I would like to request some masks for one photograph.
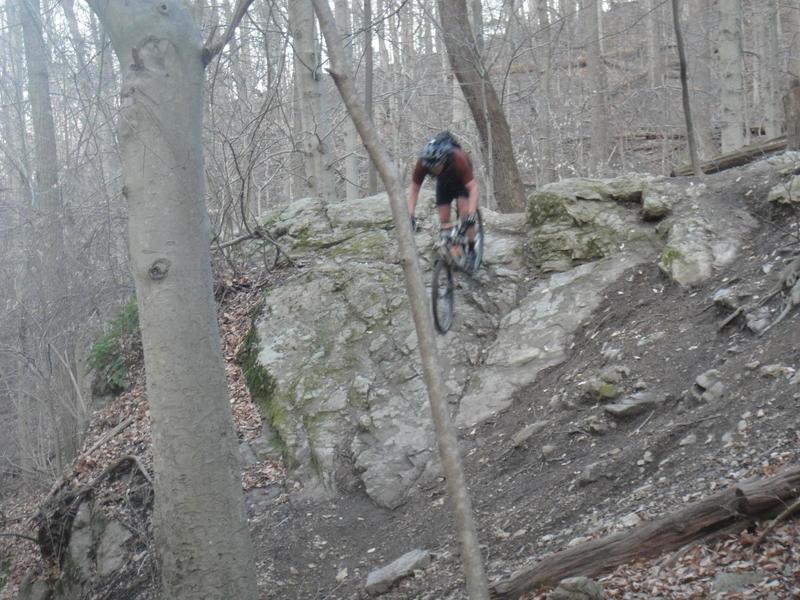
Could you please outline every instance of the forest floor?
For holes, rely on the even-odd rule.
[[[751,182],[736,169],[704,178],[710,195],[742,198],[761,223],[746,242],[738,259],[701,286],[684,289],[667,281],[655,264],[634,268],[607,292],[602,305],[579,333],[568,361],[543,373],[534,385],[520,392],[510,409],[473,429],[458,432],[489,577],[496,580],[552,552],[663,516],[748,478],[768,475],[800,459],[800,385],[799,308],[760,338],[735,321],[720,331],[721,322],[731,313],[714,304],[713,294],[725,286],[745,285],[763,295],[771,289],[787,253],[800,251],[800,214],[769,206],[764,199],[775,178]],[[285,474],[279,463],[260,463],[248,468],[243,478],[249,501],[251,528],[256,543],[261,599],[329,600],[367,598],[363,588],[368,574],[417,547],[433,553],[431,565],[402,580],[381,597],[388,599],[452,600],[466,598],[454,531],[443,482],[433,486],[393,511],[379,508],[359,491],[328,502],[300,502],[285,486]],[[609,598],[800,598],[800,524],[791,520],[778,527],[754,553],[751,545],[755,531],[745,531],[623,566],[597,579]],[[235,357],[249,327],[249,312],[259,295],[247,278],[220,282],[226,291],[220,310],[235,418],[242,438],[256,436],[261,421],[250,403]],[[76,464],[71,477],[85,481],[121,452],[147,455],[149,442],[146,404],[141,383],[97,413],[87,447],[129,416],[134,422],[90,457]],[[664,399],[656,409],[622,420],[606,416],[602,405],[585,401],[585,381],[610,367],[622,375],[618,386],[626,393],[644,389]],[[37,565],[36,546],[25,540],[0,537],[0,556],[14,556],[10,581],[0,598],[10,598],[23,572]],[[0,497],[1,529],[25,532],[24,521],[42,498],[41,492]],[[725,392],[711,401],[697,401],[692,394],[696,378],[714,368]],[[534,422],[547,423],[539,432],[515,446],[513,435]]]

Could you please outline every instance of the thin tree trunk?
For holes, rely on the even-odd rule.
[[[721,95],[720,102],[721,106],[722,152],[729,152],[743,146],[745,142],[744,104],[743,99],[744,94],[743,83],[741,32],[741,0],[720,0],[720,34],[719,53],[721,80]]]
[[[778,0],[766,0],[764,8],[765,12],[765,23],[764,34],[765,42],[762,53],[767,57],[763,62],[764,76],[766,81],[765,92],[765,126],[767,138],[772,138],[781,134],[782,128],[782,122],[781,89],[779,59],[780,50],[779,37],[779,19]]]
[[[552,86],[553,54],[553,43],[549,15],[548,0],[535,0],[539,31],[546,56],[544,64],[544,94],[542,95],[540,116],[542,124],[543,159],[541,183],[548,183],[554,181],[558,178],[555,166],[555,159],[552,121],[553,117],[551,107],[553,101]]]
[[[32,349],[39,376],[35,395],[51,404],[52,426],[59,439],[57,468],[62,469],[77,453],[83,428],[87,415],[77,403],[68,375],[69,365],[60,365],[53,355],[50,345],[69,325],[52,318],[56,312],[56,303],[67,294],[66,255],[62,225],[63,211],[58,173],[57,141],[50,94],[49,73],[49,53],[44,41],[39,0],[19,0],[19,13],[22,25],[28,80],[28,90],[33,128],[35,171],[32,216],[34,238],[29,241],[36,249],[31,256],[38,256],[34,278],[37,282],[36,308],[32,311],[38,321],[53,320],[45,329],[46,333]]]
[[[695,142],[695,135],[691,112],[689,88],[687,72],[687,64],[682,32],[680,21],[680,15],[679,0],[672,0],[672,5],[673,19],[677,48],[679,56],[680,73],[684,114],[687,131],[687,136],[690,158],[696,176],[702,175],[702,172]]]
[[[469,7],[471,23],[472,26],[470,31],[474,37],[478,56],[482,57],[484,49],[483,26],[483,9],[482,0],[470,0],[470,4]]]
[[[511,131],[502,106],[476,47],[473,36],[469,36],[470,26],[467,17],[466,0],[438,0],[440,14],[442,18],[443,35],[451,65],[469,106],[478,130],[484,159],[492,175],[492,182],[498,206],[503,211],[521,211],[525,205],[525,196],[513,148]]]
[[[320,79],[320,62],[316,39],[313,12],[310,0],[293,0],[289,5],[289,20],[293,42],[294,66],[294,76],[298,87],[301,129],[296,135],[300,135],[300,144],[304,157],[308,193],[322,197],[329,201],[335,199],[335,188],[330,167],[331,162],[325,141],[330,129],[325,124],[323,105],[323,91]]]
[[[343,124],[343,132],[345,155],[345,195],[348,200],[353,200],[359,197],[358,157],[357,152],[358,146],[357,133],[351,119],[347,118]],[[336,0],[335,6],[337,22],[343,27],[342,33],[344,41],[344,50],[346,58],[351,65],[353,61],[352,30],[351,12],[348,0]]]
[[[649,34],[648,46],[649,62],[649,69],[650,85],[652,89],[660,88],[664,85],[665,71],[665,65],[664,54],[662,50],[664,36],[663,33],[662,14],[660,8],[662,4],[662,0],[649,0],[648,5],[649,14],[647,19]]]
[[[450,497],[453,503],[456,521],[462,546],[462,559],[465,570],[468,594],[471,600],[488,600],[488,585],[483,566],[471,505],[459,456],[455,432],[449,416],[443,380],[427,298],[405,204],[401,195],[400,184],[389,159],[357,95],[350,71],[343,56],[336,27],[327,0],[313,0],[323,34],[327,42],[331,60],[331,74],[369,152],[380,172],[389,196],[400,247],[401,258],[424,371],[439,448]]]
[[[693,41],[691,45],[693,49],[691,62],[692,68],[692,88],[695,92],[695,123],[699,144],[699,154],[702,160],[708,159],[718,153],[718,146],[713,134],[711,113],[712,103],[712,77],[715,71],[712,55],[712,47],[716,30],[712,24],[717,12],[703,0],[693,0],[690,4],[689,30]]]
[[[209,218],[204,202],[203,128],[204,64],[214,52],[202,48],[200,34],[187,8],[177,0],[140,0],[135,3],[88,0],[108,30],[122,69],[122,105],[118,124],[123,168],[124,193],[129,205],[129,242],[144,351],[148,399],[151,414],[156,503],[154,523],[161,564],[165,599],[253,600],[258,597],[253,553],[244,506],[237,449],[213,297],[209,250]]]
[[[374,74],[373,28],[372,21],[372,0],[364,0],[364,19],[363,26],[364,30],[365,58],[365,104],[367,116],[371,124],[374,124],[373,92]],[[368,183],[367,192],[369,196],[377,194],[377,171],[371,158],[368,162]]]
[[[603,56],[603,33],[602,0],[589,0],[586,6],[588,13],[588,23],[590,31],[590,39],[588,63],[591,72],[592,88],[592,130],[590,162],[594,173],[601,173],[605,171],[605,165],[609,152],[609,114],[607,100],[607,80]]]
[[[784,30],[783,35],[788,42],[788,52],[786,65],[787,77],[785,88],[787,90],[800,83],[800,7],[796,1],[787,2],[787,9],[785,13],[785,17],[782,21]]]
[[[24,106],[22,84],[17,78],[9,78],[10,86],[0,88],[0,101],[5,106],[18,108],[1,111],[5,157],[14,164],[14,177],[8,174],[12,186],[17,189],[15,211],[17,215],[15,222],[6,224],[12,234],[8,236],[9,245],[21,247],[24,259],[13,281],[13,296],[17,306],[21,307],[17,332],[19,356],[16,362],[16,373],[14,400],[16,416],[16,439],[18,450],[17,460],[23,475],[26,479],[31,478],[37,464],[35,446],[37,442],[33,427],[36,406],[24,392],[26,388],[33,389],[35,380],[30,370],[31,354],[28,350],[30,346],[31,311],[38,301],[34,259],[35,253],[32,218],[33,200],[33,182],[28,157],[26,120],[22,111]],[[8,34],[4,39],[8,54],[3,72],[15,73],[24,60],[24,43],[18,27],[11,26],[20,22],[18,6],[15,2],[10,2],[1,18]]]
[[[61,0],[62,7],[67,23],[73,47],[76,53],[78,59],[78,63],[80,67],[86,66],[85,45],[78,24],[74,9],[74,0]]]

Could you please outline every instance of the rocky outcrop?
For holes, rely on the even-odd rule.
[[[19,588],[20,600],[72,600],[76,598],[109,597],[115,592],[121,595],[127,590],[136,589],[149,575],[141,563],[147,555],[144,551],[133,557],[134,546],[132,533],[122,522],[109,518],[89,501],[84,501],[79,506],[72,520],[65,520],[64,526],[70,528],[66,537],[69,541],[65,554],[60,562],[59,577],[54,583],[50,577],[29,573]]]
[[[255,325],[250,352],[242,358],[251,390],[304,493],[317,495],[362,487],[380,506],[397,507],[415,486],[440,476],[430,417],[389,207],[385,194],[326,206],[318,199],[303,199],[271,214],[265,223],[300,267],[265,294],[262,312]],[[656,263],[678,283],[690,284],[710,275],[714,266],[730,260],[752,222],[745,213],[726,208],[720,216],[714,205],[702,202],[706,190],[646,176],[603,180],[571,180],[548,185],[532,196],[526,214],[505,215],[483,210],[487,238],[484,267],[474,278],[458,276],[455,323],[449,334],[438,339],[448,395],[458,426],[471,426],[509,406],[518,392],[533,383],[542,370],[566,360],[575,333],[604,299],[604,290],[632,266]],[[422,196],[417,215],[423,228],[415,237],[428,281],[436,226],[431,196]]]
[[[463,426],[470,426],[509,406],[515,392],[535,381],[540,371],[566,360],[570,343],[578,326],[591,315],[603,300],[602,290],[628,269],[646,259],[648,255],[633,255],[627,254],[584,264],[564,273],[559,273],[536,284],[531,292],[500,323],[496,340],[488,347],[483,364],[472,379],[460,404],[457,422]]]
[[[572,179],[546,185],[530,199],[528,209],[532,254],[543,271],[563,271],[571,268],[576,261],[584,262],[598,259],[640,246],[654,247],[656,241],[654,228],[641,219],[642,198],[648,188],[650,198],[655,196],[656,182],[654,178],[634,176],[609,179]]]
[[[294,254],[305,252],[304,260],[311,261],[301,273],[265,295],[263,315],[257,324],[257,364],[268,384],[258,399],[284,446],[287,459],[309,492],[325,492],[359,483],[378,504],[390,507],[400,504],[410,486],[437,474],[430,416],[416,352],[416,342],[392,232],[388,227],[389,211],[386,199],[378,197],[326,208],[319,202],[307,200],[278,215],[270,226],[285,233],[282,240]],[[518,232],[525,227],[521,216],[510,218],[486,212],[486,219],[496,233],[486,257],[493,271],[476,282],[463,278],[463,294],[458,298],[458,320],[451,335],[440,340],[447,388],[453,400],[457,400],[480,354],[480,337],[488,335],[497,327],[497,315],[510,310],[523,272]],[[432,234],[425,210],[420,221],[429,225],[417,237],[426,266]]]

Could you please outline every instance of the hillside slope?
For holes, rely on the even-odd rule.
[[[515,387],[510,401],[461,430],[462,449],[490,575],[498,579],[550,552],[655,518],[748,477],[771,473],[785,465],[797,464],[800,435],[800,359],[795,311],[759,337],[756,306],[774,286],[787,258],[800,252],[800,218],[794,208],[766,202],[769,191],[792,176],[791,160],[750,166],[704,178],[703,209],[747,211],[753,223],[742,231],[735,259],[689,287],[678,285],[665,276],[657,254],[628,268],[605,288],[568,343],[563,362],[539,369],[531,381]],[[257,547],[262,598],[361,598],[367,574],[417,547],[433,552],[433,563],[390,589],[384,598],[455,599],[464,597],[455,539],[440,478],[426,477],[391,510],[378,506],[358,482],[329,499],[303,500],[300,479],[287,477],[266,448],[256,453],[260,419],[249,398],[237,360],[250,328],[249,314],[261,295],[244,281],[228,282],[221,311],[233,402],[239,430],[248,467],[243,478]],[[626,566],[599,580],[611,598],[791,597],[798,592],[800,532],[791,522],[777,529],[752,561],[747,553],[748,534],[726,538],[637,565]],[[134,475],[104,484],[94,503],[121,519],[135,535],[125,546],[136,574],[122,572],[92,589],[97,598],[119,586],[124,574],[131,580],[114,598],[148,598],[157,588],[147,509],[146,482],[134,479]],[[68,483],[86,482],[119,456],[133,454],[149,465],[146,406],[141,381],[135,389],[97,413],[86,448],[129,417],[132,424],[89,457],[76,464]],[[2,551],[14,557],[11,582],[0,593],[0,598],[13,598],[24,571],[35,568],[34,546],[26,541],[0,539]],[[22,519],[42,500],[42,496],[6,499],[1,507],[10,529],[30,535]],[[607,405],[636,394],[645,402],[637,414],[613,417]],[[778,295],[768,301],[761,321],[772,323],[781,309]],[[270,281],[274,290],[296,275],[283,271]],[[748,309],[720,330],[737,305]],[[699,182],[683,178],[672,183],[688,190]],[[133,503],[121,501],[133,488],[142,498]],[[743,572],[746,576],[724,578],[723,572]],[[491,279],[480,279],[469,286],[493,284]],[[503,334],[513,340],[513,324]],[[481,396],[492,402],[490,389]]]

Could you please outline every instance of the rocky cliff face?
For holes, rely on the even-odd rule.
[[[256,325],[250,377],[262,382],[256,395],[300,487],[313,496],[362,487],[377,504],[397,507],[413,489],[440,475],[427,402],[387,198],[383,195],[325,206],[317,199],[303,199],[268,217],[268,225],[300,267],[285,283],[268,291]],[[598,305],[605,289],[636,264],[657,261],[665,274],[683,286],[698,283],[736,256],[738,241],[755,222],[743,211],[704,203],[704,186],[639,176],[604,180],[570,180],[547,186],[531,197],[526,214],[504,215],[485,210],[486,252],[484,267],[475,277],[458,276],[455,326],[438,342],[454,417],[458,426],[469,427],[510,406],[521,389],[535,381],[539,372],[568,358],[572,336]],[[420,201],[421,229],[415,239],[429,280],[435,224],[431,197]]]

